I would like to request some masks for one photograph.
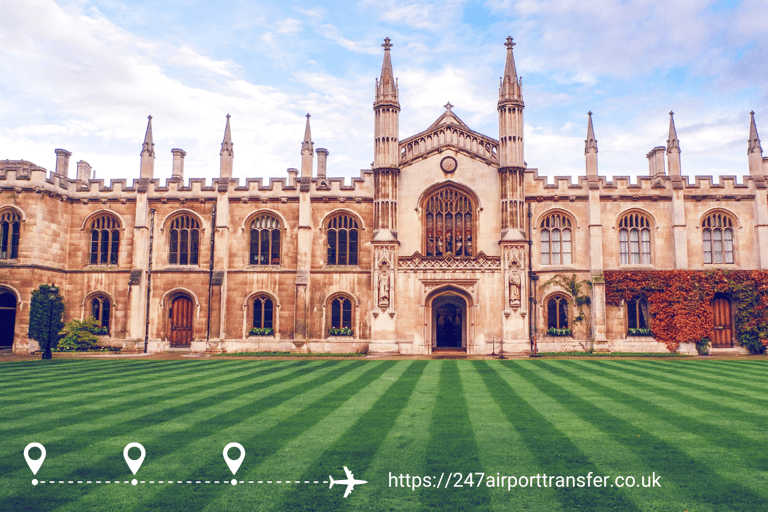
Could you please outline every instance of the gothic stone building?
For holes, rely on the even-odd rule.
[[[287,179],[247,179],[244,184],[232,178],[234,152],[228,116],[221,152],[220,178],[183,180],[184,150],[173,149],[173,176],[164,183],[154,177],[154,148],[150,119],[141,153],[140,180],[89,180],[90,165],[78,161],[76,180],[68,177],[70,152],[57,148],[55,173],[26,161],[0,161],[0,321],[3,344],[22,354],[38,347],[27,337],[31,292],[41,284],[56,283],[65,298],[65,320],[95,316],[109,331],[100,341],[130,351],[161,351],[177,346],[196,351],[275,350],[425,354],[447,347],[473,354],[528,351],[535,334],[539,350],[666,351],[654,338],[628,335],[651,324],[643,299],[606,306],[602,273],[609,269],[768,269],[768,213],[765,176],[768,158],[763,159],[753,113],[749,130],[747,175],[741,184],[733,177],[696,177],[693,183],[681,174],[680,148],[671,112],[668,144],[648,152],[650,172],[633,183],[625,176],[609,181],[597,174],[597,147],[590,113],[585,151],[587,176],[557,179],[551,185],[524,161],[523,94],[509,37],[498,103],[499,140],[473,131],[446,104],[444,113],[423,132],[400,139],[398,89],[392,70],[389,39],[385,40],[382,73],[376,84],[373,167],[349,184],[326,175],[328,150],[313,148],[308,116],[299,169],[289,169]],[[592,339],[579,323],[567,289],[540,285],[559,273],[592,280]],[[715,346],[733,347],[734,334],[729,334]],[[572,329],[569,336],[551,336],[551,329]]]

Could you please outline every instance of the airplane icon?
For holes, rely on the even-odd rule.
[[[338,484],[347,485],[346,491],[343,497],[345,498],[352,492],[354,485],[363,484],[369,483],[366,481],[354,479],[354,477],[350,470],[344,465],[344,470],[348,479],[342,480],[334,480],[332,476],[329,475],[330,481],[329,489],[333,487],[334,484]]]

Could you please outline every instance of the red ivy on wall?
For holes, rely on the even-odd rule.
[[[646,297],[652,319],[652,330],[655,338],[666,345],[671,352],[677,350],[680,342],[694,342],[710,337],[713,321],[711,302],[717,292],[730,297],[735,310],[735,327],[738,341],[754,353],[764,353],[768,337],[768,272],[718,270],[708,271],[675,270],[671,271],[604,271],[606,298],[608,304],[619,306],[621,301],[640,296]]]

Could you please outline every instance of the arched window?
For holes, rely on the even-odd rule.
[[[348,214],[337,214],[328,221],[327,228],[327,265],[358,265],[358,242],[359,238],[358,231],[359,229],[357,220]]]
[[[541,265],[548,265],[571,264],[572,260],[572,235],[571,220],[563,214],[559,213],[553,213],[545,218],[541,224]]]
[[[274,324],[273,325],[274,307],[273,299],[265,295],[259,295],[253,300],[252,307],[252,328],[262,330],[258,334],[269,335],[273,334]]]
[[[12,210],[5,210],[0,216],[0,259],[5,260],[18,258],[18,253],[19,237],[21,218],[17,212]]]
[[[349,296],[342,295],[331,298],[330,303],[330,309],[331,313],[330,318],[329,334],[334,335],[346,335],[351,336],[353,333],[353,301]]]
[[[627,301],[628,334],[633,335],[642,335],[649,334],[650,316],[649,318],[648,304],[645,298],[634,298]]]
[[[94,265],[118,265],[118,260],[120,233],[120,225],[116,218],[110,215],[103,214],[95,218],[91,224],[91,238],[89,264]]]
[[[565,296],[557,295],[548,299],[547,304],[547,325],[548,329],[569,329],[568,308],[568,300]]]
[[[473,257],[474,226],[472,217],[474,206],[468,195],[458,189],[448,187],[441,189],[426,199],[424,206],[424,227],[425,253],[427,257],[444,257],[450,254],[455,257]]]
[[[169,241],[169,264],[174,265],[198,265],[199,260],[198,249],[199,251],[200,230],[198,222],[193,216],[186,215],[180,215],[172,220],[170,224]]]
[[[90,316],[94,317],[101,325],[106,335],[110,335],[110,328],[111,306],[109,298],[103,295],[97,295],[90,299]]]
[[[267,214],[260,214],[251,222],[250,231],[250,250],[249,265],[280,265],[280,238],[281,234],[280,223],[273,215]]]
[[[651,223],[648,217],[639,213],[632,213],[622,218],[619,224],[619,235],[621,264],[651,264],[651,234],[650,229]]]
[[[730,217],[722,213],[713,213],[704,219],[702,223],[703,251],[703,262],[706,264],[718,264],[723,263],[730,264],[734,263],[734,237],[733,222]]]

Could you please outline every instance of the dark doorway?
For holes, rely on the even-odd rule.
[[[169,311],[170,325],[170,334],[169,339],[172,347],[188,347],[192,341],[193,335],[192,323],[193,315],[193,301],[185,296],[179,296],[173,300]]]
[[[17,304],[16,298],[14,294],[7,292],[2,292],[0,295],[0,348],[12,347],[14,341],[15,323]]]
[[[466,302],[460,297],[453,295],[437,297],[433,302],[433,330],[435,342],[434,347],[437,349],[461,349],[466,346],[465,341],[466,319]]]
[[[714,319],[711,340],[712,348],[733,348],[733,337],[732,314],[731,302],[726,297],[716,296],[712,302],[713,315]]]

